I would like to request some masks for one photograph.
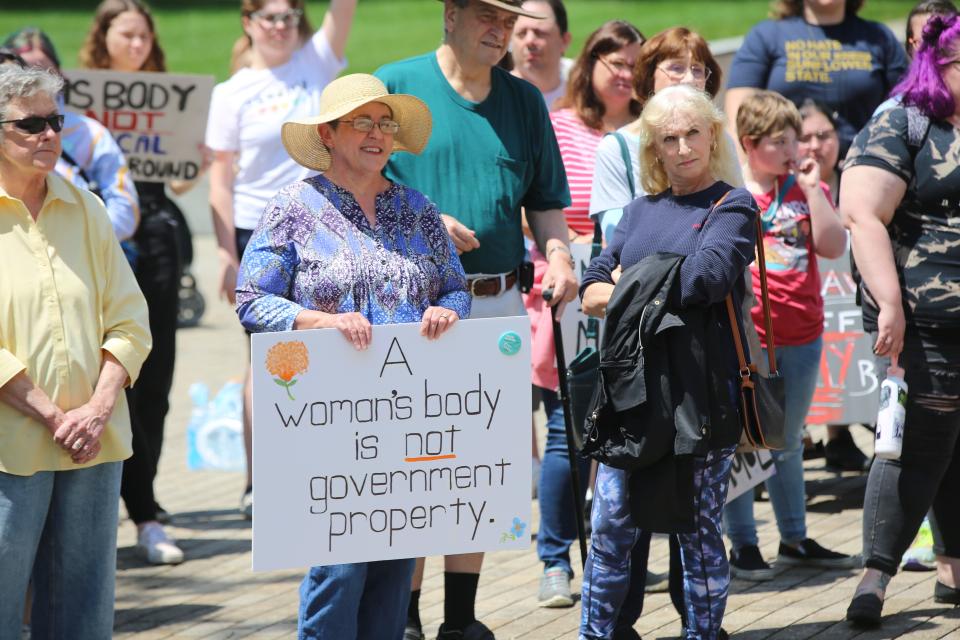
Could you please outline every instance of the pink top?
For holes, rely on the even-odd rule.
[[[571,109],[567,108],[549,113],[554,128],[569,185],[572,204],[564,212],[568,226],[578,234],[592,236],[595,224],[588,216],[591,189],[595,164],[596,151],[604,133],[588,128]],[[555,391],[559,383],[555,360],[551,312],[543,301],[541,282],[547,267],[546,259],[535,246],[529,250],[535,266],[535,283],[531,293],[524,295],[525,306],[531,320],[532,338],[532,384]]]
[[[572,205],[564,210],[568,226],[581,235],[593,235],[594,223],[588,216],[591,188],[595,165],[596,151],[604,133],[586,126],[571,108],[566,108],[549,114],[555,133],[569,184]]]

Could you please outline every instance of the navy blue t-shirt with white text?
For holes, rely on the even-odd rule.
[[[776,91],[800,106],[807,97],[817,100],[836,111],[838,118],[837,126],[842,158],[857,132],[867,123],[876,107],[884,101],[907,67],[908,61],[903,48],[894,35],[885,25],[851,15],[840,24],[824,26],[809,24],[801,16],[761,22],[748,33],[732,62],[727,88],[751,87]]]

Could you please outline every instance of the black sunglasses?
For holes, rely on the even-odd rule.
[[[19,129],[30,134],[36,134],[44,132],[48,124],[57,134],[61,131],[64,123],[64,115],[60,114],[56,114],[47,117],[35,116],[14,120],[0,121],[0,125],[4,124],[11,123]]]

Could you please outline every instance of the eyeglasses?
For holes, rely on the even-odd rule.
[[[2,50],[4,51],[0,51],[0,65],[10,62],[14,63],[21,67],[25,67],[25,63],[22,58],[22,57],[17,54],[10,51]]]
[[[373,130],[374,126],[378,126],[384,134],[396,134],[400,128],[400,124],[393,120],[385,118],[377,122],[368,117],[357,117],[352,120],[341,120],[337,122],[351,124],[354,129],[360,132],[369,132]]]
[[[59,133],[62,129],[64,121],[64,115],[56,114],[47,117],[35,116],[14,120],[0,121],[0,125],[10,123],[19,129],[30,134],[37,134],[43,132],[49,124],[55,133]]]
[[[600,56],[596,56],[596,58],[611,74],[618,75],[632,75],[633,73],[634,65],[627,62],[617,60],[609,61]]]
[[[252,12],[249,17],[260,21],[264,28],[278,28],[281,24],[288,28],[294,28],[298,27],[303,15],[303,11],[298,9],[291,9],[280,13],[268,14],[261,11]]]
[[[806,144],[808,144],[815,138],[821,143],[837,136],[835,129],[829,129],[827,130],[821,130],[814,133],[804,134],[798,137],[799,142]]]
[[[671,63],[656,67],[667,75],[672,81],[680,81],[684,79],[689,71],[695,81],[706,81],[711,75],[711,69],[703,65],[697,64],[687,65],[680,63]]]

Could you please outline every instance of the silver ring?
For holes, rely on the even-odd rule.
[[[448,319],[449,315],[447,314],[441,314],[440,317],[442,319]]]

